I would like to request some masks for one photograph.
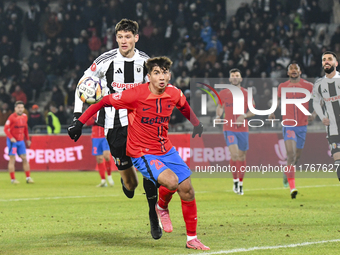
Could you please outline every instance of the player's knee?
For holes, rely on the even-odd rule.
[[[241,156],[238,156],[238,161],[245,161],[246,157],[245,155]]]
[[[186,201],[190,201],[194,200],[195,196],[195,192],[190,180],[188,179],[179,184],[178,189],[179,194],[181,198],[182,199]]]
[[[231,154],[231,158],[233,161],[237,161],[238,159],[238,154],[234,153],[236,154]]]
[[[176,190],[178,187],[178,177],[175,175],[168,177],[167,184],[166,182],[166,187],[170,190]]]
[[[287,159],[293,160],[295,157],[295,155],[293,151],[287,151]]]
[[[183,191],[185,191],[185,199],[188,201],[193,200],[195,197],[195,193],[193,188],[192,186],[187,189]]]
[[[26,156],[21,156],[22,162],[23,163],[27,163],[27,159]]]
[[[131,190],[129,191],[135,190],[138,185],[138,180],[129,179],[129,181],[128,179],[125,183],[124,181],[124,186],[129,190]]]
[[[99,156],[96,156],[96,160],[98,164],[104,163],[103,162],[103,157]]]

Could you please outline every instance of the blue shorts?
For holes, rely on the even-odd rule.
[[[303,149],[304,148],[305,140],[307,132],[307,125],[303,126],[301,126],[283,127],[283,133],[284,141],[289,140],[294,140],[296,143],[296,148],[301,149]]]
[[[17,154],[20,156],[26,154],[26,147],[25,142],[24,140],[15,142],[16,143],[11,142],[9,138],[7,136],[7,141],[6,139],[8,150],[8,154],[9,156],[13,156]]]
[[[249,132],[238,132],[228,131],[224,131],[224,137],[227,144],[227,146],[234,145],[232,144],[237,144],[240,151],[247,151],[249,148]]]
[[[109,151],[110,149],[107,141],[106,138],[92,138],[92,155],[96,156],[99,155],[103,155],[103,151]]]
[[[137,158],[131,158],[134,165],[142,174],[143,176],[152,181],[157,185],[158,175],[162,172],[167,169],[169,169],[177,175],[178,179],[178,183],[181,183],[191,175],[191,171],[179,155],[173,146],[166,154],[162,155],[145,155],[141,157]]]

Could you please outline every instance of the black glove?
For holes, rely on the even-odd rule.
[[[82,114],[83,113],[77,112],[76,111],[73,115],[73,117],[72,124],[75,125],[76,123],[76,122]]]
[[[82,128],[84,124],[82,123],[78,120],[77,120],[71,124],[68,128],[68,133],[71,139],[72,139],[76,142],[80,137],[82,133]]]
[[[200,121],[199,125],[195,126],[194,127],[192,135],[192,139],[193,138],[197,135],[196,134],[200,135],[198,136],[201,137],[201,135],[203,132],[203,125]]]

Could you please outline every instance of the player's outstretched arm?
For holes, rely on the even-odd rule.
[[[112,106],[111,102],[110,101],[110,97],[112,97],[112,95],[106,95],[102,100],[97,103],[92,105],[76,120],[72,122],[68,129],[68,133],[71,139],[73,139],[75,142],[80,138],[82,131],[81,131],[84,124],[92,116],[98,111],[104,107],[108,106]]]
[[[200,138],[203,131],[203,125],[198,119],[194,112],[192,110],[190,106],[186,100],[184,104],[180,109],[179,107],[179,109],[184,116],[193,124],[194,128],[193,132],[192,137],[193,138],[198,134]]]

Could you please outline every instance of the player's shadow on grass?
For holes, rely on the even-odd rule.
[[[145,231],[141,231],[133,232],[127,230],[127,232],[99,231],[95,232],[94,231],[88,232],[85,231],[81,232],[72,232],[68,233],[51,235],[47,238],[54,246],[58,246],[60,242],[60,246],[64,246],[66,242],[75,246],[84,246],[88,245],[121,247],[122,248],[134,246],[134,247],[147,248],[153,248],[158,247],[163,249],[168,247],[169,249],[179,247],[174,244],[168,240],[166,241],[159,241],[165,239],[164,236],[158,240],[154,240],[151,236],[150,232]],[[130,236],[128,232],[132,232]],[[55,240],[55,242],[52,241]]]

